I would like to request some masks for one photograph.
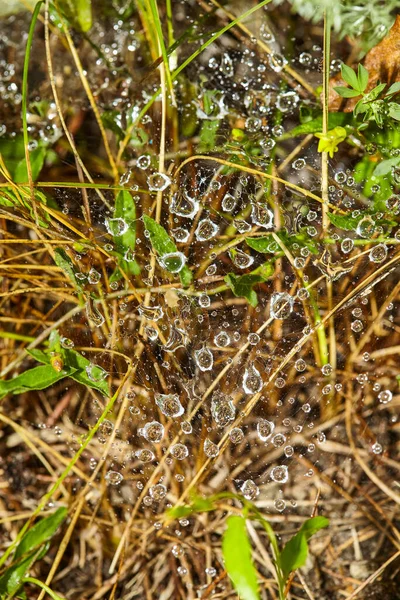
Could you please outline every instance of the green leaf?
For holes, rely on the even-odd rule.
[[[305,564],[308,554],[308,541],[315,533],[329,525],[329,521],[326,517],[318,516],[317,517],[313,517],[305,521],[298,533],[289,540],[280,554],[280,564],[285,580],[289,575],[289,574]]]
[[[71,377],[75,381],[88,387],[99,391],[107,397],[109,394],[109,387],[107,382],[105,379],[93,380],[88,376],[87,369],[93,367],[93,363],[74,350],[61,348],[61,353],[64,363],[63,372],[65,372],[65,376]],[[34,358],[40,362],[50,365],[51,358],[50,354],[39,350],[29,350],[28,353]]]
[[[362,91],[361,90],[359,86],[359,82],[356,74],[354,70],[348,66],[343,63],[342,62],[341,69],[341,73],[343,80],[347,83],[354,89],[358,91]]]
[[[355,218],[350,215],[342,215],[331,213],[327,213],[329,219],[332,224],[337,227],[341,229],[349,231],[352,230],[356,230],[360,217]]]
[[[246,244],[251,248],[258,252],[263,253],[273,253],[273,245],[276,246],[276,242],[269,236],[265,236],[267,237],[246,238]]]
[[[369,74],[366,68],[360,63],[359,62],[358,69],[358,82],[359,86],[358,89],[362,92],[364,92],[367,87],[369,78]]]
[[[339,94],[341,97],[348,98],[360,96],[360,92],[346,87],[340,86],[338,86],[333,88],[337,94]]]
[[[397,166],[400,162],[400,157],[397,157],[385,160],[384,160],[378,163],[376,167],[373,172],[373,175],[377,177],[383,176],[388,174],[391,173],[393,167]]]
[[[37,148],[29,153],[32,173],[32,177],[33,181],[37,180],[42,169],[47,151],[45,147],[42,146]],[[15,170],[13,177],[14,182],[19,183],[24,183],[28,182],[28,175],[26,162],[25,155],[18,163]]]
[[[230,516],[227,520],[227,526],[223,536],[222,547],[223,556],[226,570],[241,600],[259,600],[259,595],[257,577],[256,571],[252,559],[252,549],[248,537],[246,527],[246,521],[243,517],[237,516]]]
[[[2,189],[1,191],[0,189],[0,205],[3,206],[17,206],[19,203],[13,191],[11,190],[6,189]]]
[[[14,560],[18,559],[32,550],[43,544],[53,536],[66,517],[68,512],[66,508],[62,507],[58,509],[51,515],[40,520],[30,529],[27,532],[22,538],[14,554]]]
[[[10,174],[12,179],[17,183],[24,183],[28,182],[28,176],[26,167],[25,150],[23,135],[19,135],[14,138],[0,138],[0,153]],[[43,166],[47,150],[43,143],[40,143],[39,147],[29,153],[30,156],[33,180],[36,181]]]
[[[125,260],[128,253],[134,252],[136,241],[136,209],[134,201],[130,193],[125,190],[121,190],[116,197],[115,206],[113,217],[123,219],[128,226],[126,232],[119,236],[113,236],[116,251],[118,254],[118,264],[121,270],[130,275],[137,275],[141,272],[138,263],[134,260]]]
[[[40,390],[45,389],[69,375],[69,373],[65,369],[58,373],[50,364],[45,366],[40,366],[27,370],[15,378],[4,381],[0,381],[0,399],[7,395],[9,393],[17,394],[32,390]]]
[[[400,104],[391,102],[390,104],[389,102],[389,115],[396,120],[400,121]]]
[[[174,519],[178,519],[186,517],[192,514],[204,512],[209,512],[215,509],[215,501],[211,498],[204,498],[200,496],[196,496],[190,504],[181,506],[177,506],[172,508],[168,510],[166,514],[168,518]]]
[[[61,8],[65,13],[67,17],[73,24],[76,27],[83,32],[87,32],[92,26],[92,17],[91,0],[61,0],[60,5]]]
[[[247,299],[251,306],[255,307],[258,303],[257,295],[253,288],[254,285],[265,281],[265,277],[259,274],[252,274],[252,273],[237,277],[234,273],[230,273],[223,279],[236,297],[243,297]]]
[[[41,548],[35,552],[31,553],[6,569],[4,573],[0,578],[0,597],[2,598],[6,595],[11,598],[15,595],[22,584],[24,576],[41,553]]]
[[[379,96],[382,91],[386,86],[386,83],[382,83],[380,84],[374,88],[364,96],[364,102],[370,102],[374,100]]]
[[[322,114],[313,119],[299,125],[283,135],[280,139],[288,139],[300,135],[304,135],[312,133],[316,133],[322,131],[323,125],[322,118]],[[340,112],[329,113],[328,118],[328,128],[331,129],[337,126],[343,126],[351,121],[351,114]]]
[[[393,95],[399,92],[400,92],[400,81],[399,81],[392,84],[387,91],[386,96]]]
[[[57,266],[62,269],[62,270],[72,282],[74,286],[80,290],[82,290],[82,286],[80,281],[76,277],[76,271],[74,267],[73,263],[71,259],[63,248],[56,248],[55,251],[54,260]]]
[[[202,124],[200,132],[200,139],[198,151],[201,152],[208,152],[215,148],[216,144],[216,138],[217,134],[220,124],[220,120],[205,120]]]
[[[175,253],[177,252],[177,247],[164,228],[153,219],[145,214],[143,218],[146,230],[149,232],[149,237],[153,248],[161,258],[168,254]],[[183,286],[188,286],[192,280],[192,274],[189,268],[185,265],[179,272],[180,279]],[[166,270],[171,270],[165,265]]]

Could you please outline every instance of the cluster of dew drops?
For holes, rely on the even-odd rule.
[[[289,117],[298,109],[300,98],[296,91],[284,91],[264,75],[271,72],[279,75],[287,63],[286,58],[275,50],[261,63],[252,50],[244,50],[239,60],[227,52],[208,58],[207,72],[212,74],[214,87],[218,90],[213,97],[212,111],[205,112],[201,102],[195,103],[198,122],[214,119],[224,120],[230,114],[232,102],[244,108],[245,133],[253,137],[261,152],[260,168],[267,168],[278,139],[284,132],[285,116]],[[193,424],[188,420],[184,397],[176,393],[152,393],[154,416],[138,428],[139,447],[133,452],[133,458],[144,466],[157,462],[157,448],[166,442],[166,426],[156,417],[159,410],[166,419],[179,423],[181,437],[195,435]],[[239,235],[248,232],[255,227],[268,232],[274,231],[276,224],[271,206],[262,200],[264,188],[258,181],[253,181],[251,195],[247,191],[251,177],[241,176],[235,189],[227,191],[221,200],[221,214],[229,215]],[[192,224],[201,210],[201,215],[194,228],[194,244],[212,244],[223,231],[220,223],[201,205],[201,194],[189,191],[183,186],[171,195],[167,205],[175,226],[168,232],[177,244],[184,244],[189,240]],[[189,334],[180,320],[169,324],[169,334],[165,343],[161,343],[157,327],[166,317],[163,306],[154,303],[140,304],[136,312],[146,322],[145,335],[150,342],[159,344],[163,352],[173,354],[190,343]],[[215,353],[240,343],[241,333],[210,328],[211,341],[193,348],[192,353],[198,380],[215,371]],[[143,151],[121,178],[120,183],[136,193],[139,187],[131,182],[138,170],[146,181],[148,190],[153,193],[166,192],[176,183],[167,174],[156,170],[157,157]],[[228,429],[230,442],[234,447],[247,442],[244,427],[231,427],[238,415],[238,409],[229,395],[216,391],[209,400],[212,422],[218,432]],[[258,418],[255,427],[256,441],[272,448],[282,448],[286,460],[296,452],[286,433],[291,424],[290,418],[283,419],[283,428],[270,419]],[[371,215],[359,220],[355,233],[336,240],[344,257],[352,252],[357,238],[368,239],[382,232]],[[246,398],[262,393],[265,383],[256,362],[250,362],[239,375],[237,384]],[[293,313],[296,299],[286,291],[271,294],[269,301],[269,318],[284,321]],[[157,257],[160,268],[177,276],[188,263],[187,256],[180,250]],[[247,248],[236,248],[227,254],[238,276],[254,264],[256,259]],[[144,506],[155,506],[169,495],[162,478],[151,487],[143,500]],[[130,226],[124,219],[109,215],[103,224],[111,238],[124,235]],[[306,70],[317,69],[321,56],[321,48],[315,45],[312,52],[301,52],[297,62]],[[289,467],[285,464],[277,464],[268,469],[269,480],[281,486],[289,481]],[[190,459],[190,444],[179,441],[169,447],[169,459],[183,462]],[[255,500],[261,491],[255,481],[250,478],[239,482],[238,491],[248,500]],[[309,237],[317,238],[320,215],[314,210],[308,209],[303,216]],[[355,219],[359,214],[350,195],[344,199],[340,189],[332,185],[329,190],[335,202],[340,199]],[[372,263],[381,264],[388,256],[388,246],[381,242],[370,249],[369,258]],[[98,329],[105,321],[102,311],[92,302],[87,303],[87,318]],[[336,183],[356,190],[354,178],[349,170],[341,167],[335,174]],[[209,436],[203,442],[204,455],[209,459],[217,459],[221,447]],[[88,377],[95,382],[105,380],[109,375],[101,366],[92,363],[86,368]],[[78,273],[76,277],[90,285],[99,285],[102,275],[93,266],[87,274]],[[96,437],[104,445],[114,429],[112,420],[105,419]],[[109,486],[121,485],[125,477],[118,469],[110,468],[105,475]],[[362,308],[353,308],[351,328],[355,333],[363,332]],[[387,404],[392,400],[392,392],[376,383],[373,388],[380,403]],[[129,52],[135,52],[141,47],[132,29],[129,36],[122,36],[119,43],[128,45]],[[292,173],[299,177],[307,168],[306,159],[298,157],[291,164]],[[264,119],[270,116],[277,107],[283,117],[282,123],[274,126],[264,125]],[[299,248],[295,260],[295,268],[302,269],[309,254],[308,248]],[[397,215],[400,208],[399,196],[393,196],[387,200],[387,209]],[[197,298],[198,308],[209,309],[211,297],[203,291]],[[118,44],[103,47],[109,60],[113,61],[120,51]],[[274,46],[274,37],[268,27],[263,26],[260,33],[262,40]],[[205,178],[208,189],[216,193],[222,186],[216,177]],[[246,341],[250,348],[260,343],[260,336],[254,332],[248,334]],[[302,357],[293,362],[297,372],[301,374],[309,367]],[[207,266],[206,275],[212,277],[218,273],[217,261]],[[280,496],[274,501],[277,512],[285,510],[286,502]],[[135,249],[127,249],[124,259],[128,262],[135,261]],[[127,107],[127,93],[124,98],[116,100],[113,108]],[[302,287],[297,293],[297,300],[305,300],[309,292]],[[329,377],[332,372],[330,364],[322,366],[322,376]],[[138,417],[141,411],[133,403],[129,411],[134,418]],[[240,216],[245,202],[251,204],[247,218]],[[302,410],[305,416],[312,411],[311,403],[303,403]],[[323,444],[327,438],[321,430],[314,441]],[[61,342],[65,348],[73,348],[73,342],[65,337]],[[322,395],[329,395],[333,389],[328,382],[322,390]],[[377,442],[371,447],[374,453],[381,454],[382,446]],[[275,387],[285,387],[284,377],[277,377]],[[173,549],[174,556],[180,556],[182,548],[177,544]],[[130,106],[131,114],[138,114],[141,106]],[[228,94],[224,90],[228,80],[234,81]],[[146,115],[141,125],[151,125],[152,119]],[[182,482],[185,478],[180,468],[175,478]],[[54,105],[50,104],[51,114],[47,116],[52,121],[55,117]],[[294,425],[294,433],[301,433],[302,425]],[[308,444],[307,452],[314,452],[316,444]],[[91,458],[90,467],[95,470],[98,462]],[[105,250],[113,251],[113,243],[106,243]],[[134,199],[139,207],[142,198],[138,194]],[[114,282],[111,286],[113,290],[119,290],[119,284]],[[180,519],[180,525],[188,525],[188,519]],[[240,79],[237,74],[239,66],[244,74]],[[144,486],[140,480],[136,485],[140,491]],[[50,128],[46,135],[57,135]],[[10,66],[1,64],[2,68],[10,70]],[[310,477],[314,473],[310,470],[305,474]],[[128,392],[134,401],[134,391]],[[295,403],[295,398],[289,398],[289,403]],[[398,231],[394,237],[400,242]]]

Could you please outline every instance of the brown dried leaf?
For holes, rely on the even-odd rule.
[[[363,63],[365,68],[368,70],[370,78],[368,83],[367,92],[374,88],[377,85],[378,81],[390,84],[400,80],[400,15],[397,15],[396,20],[386,37],[376,46],[368,52]],[[343,80],[340,74],[330,79],[329,92],[329,110],[333,112],[341,110],[345,112],[351,112],[358,100],[358,98],[345,99],[338,95],[333,88],[339,86],[347,85]]]

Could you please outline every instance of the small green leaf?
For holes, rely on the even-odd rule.
[[[33,181],[37,180],[42,169],[44,162],[47,150],[45,147],[41,146],[29,152],[31,166],[32,176]],[[26,161],[25,156],[17,165],[13,176],[14,182],[19,183],[24,183],[28,182],[28,175]]]
[[[359,62],[358,69],[358,82],[359,86],[358,89],[362,92],[364,92],[367,87],[369,78],[369,74],[366,68],[360,63]]]
[[[166,230],[152,218],[144,214],[143,219],[146,229],[149,233],[149,237],[153,248],[161,258],[168,254],[175,253],[177,252],[177,248],[175,244],[169,236]],[[185,265],[179,272],[179,276],[183,286],[188,286],[192,280],[192,274],[189,268]],[[166,270],[171,270],[167,263],[165,266]]]
[[[340,229],[350,231],[356,229],[360,218],[356,218],[349,215],[342,215],[331,213],[327,213],[329,219],[332,224]]]
[[[113,237],[116,251],[118,254],[118,262],[119,268],[129,275],[137,275],[141,272],[138,263],[134,260],[125,260],[129,254],[134,252],[136,241],[136,209],[134,201],[130,193],[125,190],[121,190],[116,197],[115,206],[113,217],[123,219],[128,226],[127,230],[122,235]]]
[[[361,90],[359,86],[359,82],[356,74],[354,70],[348,66],[343,63],[342,62],[341,69],[341,73],[343,80],[347,83],[354,89],[358,91],[362,91]]]
[[[51,515],[40,520],[30,529],[27,532],[23,537],[18,545],[14,555],[14,560],[18,559],[32,550],[48,541],[55,533],[66,517],[68,512],[64,506],[58,509]]]
[[[258,252],[263,253],[270,253],[275,251],[270,249],[277,243],[269,236],[265,236],[267,237],[249,238],[245,240],[247,245],[251,248]]]
[[[377,177],[383,176],[388,174],[391,173],[393,167],[394,167],[400,164],[400,157],[397,157],[385,160],[384,160],[378,163],[376,167],[373,172],[373,175]]]
[[[308,554],[308,541],[315,533],[329,525],[329,520],[321,516],[313,517],[305,521],[298,533],[289,540],[280,554],[280,564],[285,580],[289,575],[289,574],[305,564]]]
[[[62,270],[72,282],[77,289],[82,290],[81,282],[77,279],[76,275],[76,271],[74,267],[73,263],[71,259],[63,248],[56,248],[54,254],[54,260],[57,266],[62,269]]]
[[[192,514],[204,512],[209,512],[215,509],[215,504],[212,498],[204,498],[200,496],[196,496],[190,504],[181,506],[177,506],[172,508],[167,511],[167,518],[177,519],[189,516]]]
[[[91,0],[63,0],[59,3],[62,9],[65,13],[68,19],[79,29],[84,32],[86,32],[92,27],[92,17]]]
[[[71,377],[75,381],[88,387],[99,391],[107,397],[109,394],[109,387],[107,381],[103,379],[94,380],[90,378],[87,372],[87,368],[93,367],[93,363],[74,350],[61,348],[61,353],[64,363],[63,371],[65,376]],[[50,365],[51,357],[49,353],[43,352],[37,349],[28,351],[31,356],[40,362]]]
[[[382,83],[380,84],[374,88],[364,96],[364,102],[370,102],[376,99],[384,89],[386,87],[386,83]]]
[[[226,570],[241,600],[259,600],[258,584],[256,571],[252,559],[252,552],[246,529],[246,521],[243,517],[237,516],[230,516],[227,520],[227,526],[223,536],[222,547],[223,556]]]
[[[9,393],[17,394],[32,390],[40,390],[45,389],[69,375],[69,374],[65,369],[58,373],[50,364],[45,366],[39,366],[24,372],[15,378],[4,381],[0,381],[0,399],[7,395]]]
[[[390,104],[389,102],[389,115],[396,120],[400,121],[400,104],[391,102]]]
[[[257,295],[253,288],[254,285],[265,281],[265,279],[262,275],[256,274],[247,274],[239,277],[232,273],[230,273],[223,279],[236,297],[243,297],[247,299],[251,306],[255,307],[258,303]]]
[[[5,594],[8,597],[13,597],[21,586],[25,575],[41,553],[40,547],[39,550],[32,552],[28,555],[6,569],[6,570],[0,578],[0,597],[3,598]]]
[[[387,91],[386,96],[393,95],[399,92],[400,92],[400,81],[399,81],[392,84]]]
[[[301,135],[305,135],[311,133],[316,133],[322,131],[323,125],[322,118],[322,114],[315,118],[299,125],[283,135],[280,139],[286,139]],[[328,118],[328,125],[329,129],[344,125],[350,122],[351,118],[350,114],[342,112],[335,113],[329,113]]]
[[[337,94],[338,94],[342,97],[346,98],[350,98],[360,96],[360,92],[346,87],[340,86],[338,86],[333,88]]]
[[[216,138],[217,134],[220,124],[220,120],[204,120],[201,127],[200,133],[199,152],[208,152],[215,148],[216,144]]]

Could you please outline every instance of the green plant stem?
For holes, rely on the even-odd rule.
[[[30,57],[31,49],[35,27],[41,7],[43,3],[43,0],[39,0],[35,6],[32,16],[27,42],[24,61],[22,85],[22,112],[23,134],[25,153],[26,164],[31,194],[32,202],[34,205],[34,195],[33,186],[32,171],[28,146],[29,142],[27,119],[27,109],[28,87],[28,78]]]
[[[65,598],[59,595],[49,588],[45,583],[35,578],[31,577],[27,577],[23,579],[23,583],[31,583],[41,588],[54,600],[65,600]]]

